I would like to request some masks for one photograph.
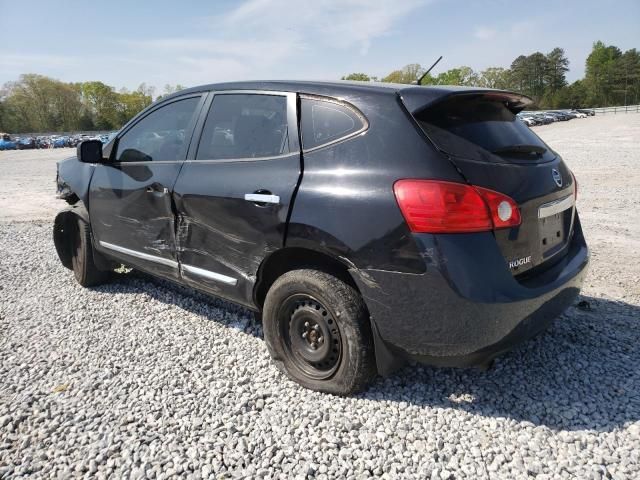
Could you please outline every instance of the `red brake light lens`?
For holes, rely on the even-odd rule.
[[[507,228],[519,225],[521,222],[520,210],[514,200],[504,194],[480,187],[472,187],[479,193],[486,203],[490,211],[493,224],[493,229]]]
[[[417,233],[456,233],[490,231],[494,229],[511,227],[519,225],[521,220],[518,206],[511,198],[498,192],[482,188],[459,183],[430,180],[405,179],[397,181],[394,185],[394,192],[402,213],[411,231]]]

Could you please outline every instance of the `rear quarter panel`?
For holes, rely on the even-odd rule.
[[[287,234],[286,245],[303,247],[324,251],[342,259],[356,269],[380,269],[416,273],[422,273],[425,268],[414,239],[407,227],[395,200],[393,185],[396,180],[403,178],[437,178],[453,181],[461,181],[461,177],[450,162],[431,147],[410,119],[398,96],[392,93],[371,93],[341,98],[357,107],[369,120],[369,129],[353,138],[303,154],[304,174],[294,203]]]

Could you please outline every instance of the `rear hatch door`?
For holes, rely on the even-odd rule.
[[[494,232],[498,244],[513,275],[531,273],[563,255],[573,232],[575,209],[574,178],[560,156],[547,145],[515,115],[531,101],[526,97],[512,93],[487,90],[455,92],[417,107],[415,97],[411,103],[414,108],[411,113],[434,146],[446,155],[470,184],[494,190],[510,196],[520,206],[522,221],[520,226]]]

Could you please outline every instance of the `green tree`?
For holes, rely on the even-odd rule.
[[[177,92],[185,89],[186,87],[180,84],[173,85],[169,84],[166,84],[164,88],[164,92],[155,99],[159,100],[167,96]]]
[[[528,56],[521,55],[514,60],[511,65],[511,88],[514,90],[529,96],[538,104],[544,95],[546,86],[545,79],[547,74],[548,66],[547,56],[540,52],[536,52]]]
[[[606,46],[601,40],[594,43],[591,54],[586,59],[586,66],[585,83],[587,87],[588,99],[592,105],[606,106],[612,104],[612,93],[616,80],[617,62],[622,55],[620,49],[614,46]]]
[[[587,91],[583,81],[582,80],[578,80],[570,85],[564,87],[557,92],[554,103],[553,108],[582,108],[590,106],[586,103],[587,95]]]
[[[0,98],[0,132],[11,132],[15,131],[14,127],[14,122],[12,118],[12,113],[7,104],[5,100]]]
[[[421,66],[420,64],[410,64],[403,67],[402,69],[394,71],[385,77],[381,79],[382,82],[406,84],[410,84],[418,80],[425,70]],[[427,84],[427,82],[423,80],[423,84]]]
[[[114,129],[120,126],[121,122],[121,117],[118,99],[118,95],[113,88],[99,81],[84,82],[81,88],[83,99],[85,103],[91,112],[94,119],[94,123],[95,127],[101,130],[107,130]]]
[[[569,69],[569,61],[562,48],[556,47],[546,55],[546,62],[544,74],[545,85],[546,91],[550,91],[551,93],[555,93],[567,85],[566,77],[566,73]]]
[[[32,74],[26,74],[20,76],[19,80],[15,82],[9,82],[6,86],[8,93],[6,103],[14,119],[20,119],[20,125],[14,125],[11,131],[20,132],[32,130],[43,130],[53,123],[51,111],[50,98],[53,93],[50,82],[43,76]]]
[[[85,130],[118,128],[141,110],[152,103],[154,88],[143,83],[133,92],[123,89],[119,93],[112,87],[101,82],[67,83],[37,74],[24,74],[16,81],[7,83],[0,91],[0,129],[11,133]],[[183,86],[177,85],[172,89],[179,90]]]
[[[440,85],[474,86],[478,85],[479,77],[469,66],[462,66],[460,67],[451,69],[441,73],[436,77],[434,83]]]
[[[528,86],[528,64],[527,57],[523,55],[519,55],[512,63],[510,69],[510,88],[521,93],[526,93]]]
[[[142,110],[148,106],[153,102],[153,91],[148,89],[144,83],[139,86],[137,90],[130,92],[126,89],[122,89],[118,94],[118,109],[119,113],[118,120],[118,126],[121,126]]]
[[[527,58],[527,63],[529,71],[528,74],[528,90],[530,95],[534,100],[539,101],[545,93],[545,78],[548,64],[546,56],[540,52],[536,52],[528,57]]]
[[[83,107],[79,93],[73,85],[61,82],[41,75],[31,74],[25,74],[20,77],[18,81],[6,84],[2,94],[3,102],[3,123],[6,129],[14,132],[37,131],[58,131],[76,129],[83,111]]]
[[[638,104],[640,97],[640,52],[634,48],[624,52],[617,62],[616,69],[616,83],[613,94],[617,105]]]
[[[480,73],[478,79],[477,85],[485,88],[506,89],[511,89],[511,70],[500,67],[489,67]]]
[[[79,128],[80,120],[83,114],[84,108],[81,99],[80,93],[73,85],[56,81],[55,86],[55,92],[51,99],[54,121],[52,125],[54,131],[71,131]]]
[[[138,86],[138,87],[137,91],[146,96],[153,98],[153,96],[155,92],[155,87],[147,85],[145,81]],[[185,88],[178,85],[177,84],[176,88],[179,87],[181,89]]]
[[[15,121],[13,112],[8,102],[9,91],[7,87],[0,88],[0,132],[12,132],[16,131],[14,127],[15,127]]]
[[[367,82],[371,81],[371,79],[367,74],[363,73],[351,73],[351,74],[341,77],[342,80],[358,81]]]

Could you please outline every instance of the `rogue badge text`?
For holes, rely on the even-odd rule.
[[[509,264],[509,268],[512,269],[527,264],[531,262],[531,256],[527,256],[522,258],[510,261]]]

